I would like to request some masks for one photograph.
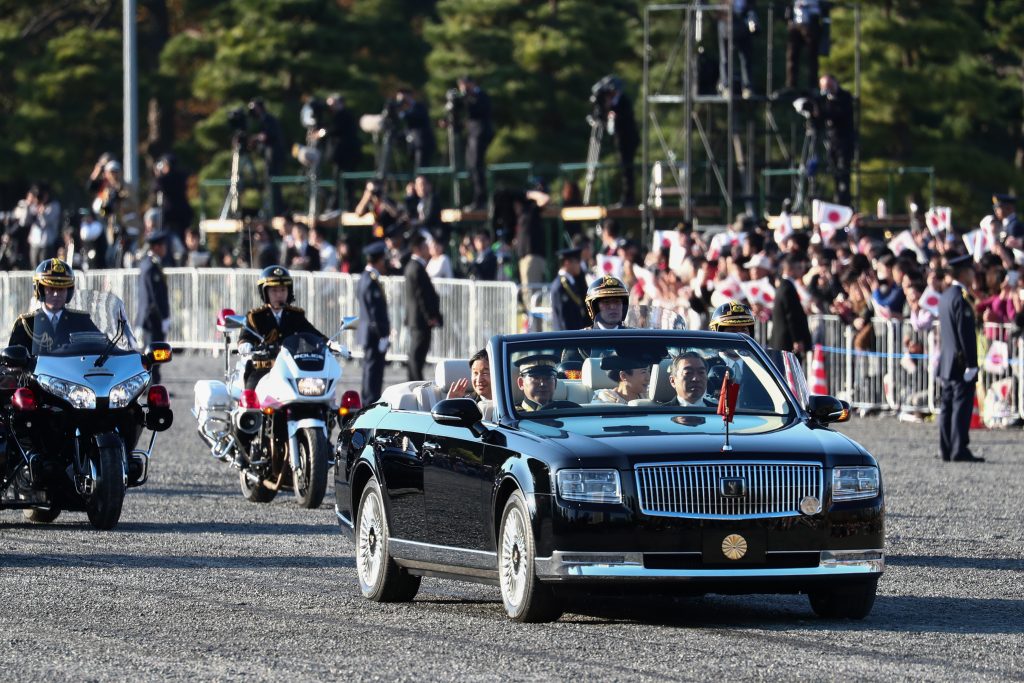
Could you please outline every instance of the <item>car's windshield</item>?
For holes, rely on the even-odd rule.
[[[582,414],[619,416],[631,412],[660,412],[688,414],[713,414],[717,411],[720,393],[726,378],[739,385],[735,414],[791,416],[796,409],[773,372],[758,354],[751,339],[731,335],[688,334],[648,336],[625,332],[618,335],[571,334],[555,340],[520,339],[507,341],[502,358],[507,401],[518,418]]]
[[[123,301],[113,293],[91,290],[76,290],[69,305],[64,309],[69,315],[65,319],[63,311],[55,329],[47,317],[46,321],[40,320],[38,325],[33,323],[33,347],[31,351],[33,355],[57,356],[110,354],[115,355],[138,351],[138,343],[130,326]],[[46,316],[41,308],[32,312],[34,316]]]

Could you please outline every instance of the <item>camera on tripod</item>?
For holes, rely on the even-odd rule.
[[[328,107],[326,101],[318,97],[311,97],[302,107],[300,113],[300,120],[303,126],[309,129],[321,129],[326,128]]]
[[[446,112],[453,116],[457,114],[463,107],[465,99],[465,96],[463,92],[457,88],[452,88],[446,91],[445,96],[446,101],[445,106]]]
[[[228,125],[232,132],[232,139],[235,144],[243,148],[247,142],[248,130],[248,121],[245,109],[241,108],[235,108],[228,113],[227,119]]]
[[[824,106],[825,96],[816,93],[806,97],[800,97],[793,101],[793,106],[796,112],[805,118],[808,126],[820,127],[824,122]]]

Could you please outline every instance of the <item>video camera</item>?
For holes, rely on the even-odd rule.
[[[452,88],[446,91],[445,96],[446,101],[445,106],[445,110],[450,114],[454,114],[463,107],[465,96],[463,92],[457,88]]]
[[[321,129],[326,127],[328,107],[325,100],[318,97],[311,97],[302,107],[300,113],[300,120],[303,126],[307,128]]]
[[[244,146],[246,142],[248,133],[248,121],[245,109],[240,107],[229,111],[227,118],[228,125],[232,132],[232,138],[234,142],[240,146]]]

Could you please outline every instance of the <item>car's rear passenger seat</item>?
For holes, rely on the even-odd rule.
[[[445,398],[450,387],[456,381],[462,378],[469,379],[470,375],[468,359],[448,359],[438,363],[435,368],[435,378],[433,382],[425,381],[407,382],[390,386],[383,393],[381,399],[387,403],[392,409],[428,412],[441,400]]]

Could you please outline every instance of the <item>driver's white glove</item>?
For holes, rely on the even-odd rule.
[[[383,353],[387,351],[390,345],[390,341],[389,338],[381,338],[378,343],[378,351]]]
[[[252,343],[248,342],[243,342],[238,345],[237,350],[240,355],[252,355],[253,349]]]
[[[974,382],[978,374],[978,370],[977,366],[972,368],[967,368],[964,373],[963,377],[965,382]]]
[[[169,332],[171,325],[171,321],[169,318],[163,320],[161,326],[163,334],[166,336]]]
[[[351,359],[352,355],[350,351],[341,343],[335,340],[329,340],[327,343],[328,348],[339,355],[346,360]]]

